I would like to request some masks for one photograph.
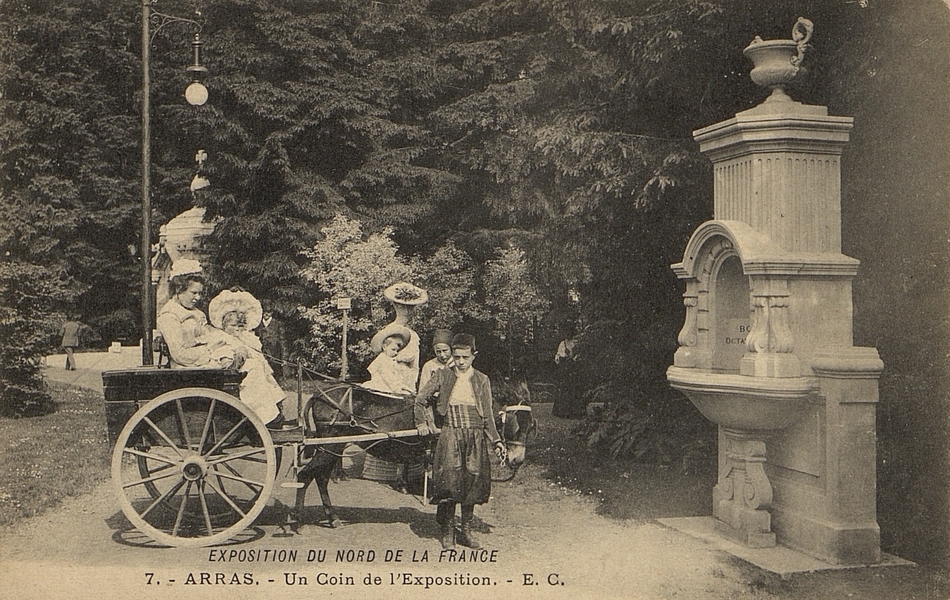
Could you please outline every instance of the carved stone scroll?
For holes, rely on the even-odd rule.
[[[788,323],[789,294],[786,279],[767,279],[755,281],[752,293],[752,322],[749,334],[746,338],[748,353],[791,353],[794,348],[792,336]]]

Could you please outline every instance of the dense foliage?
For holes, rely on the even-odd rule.
[[[305,288],[305,301],[297,308],[310,325],[308,360],[322,371],[335,370],[341,365],[338,359],[342,334],[342,317],[336,299],[351,298],[347,324],[347,352],[363,365],[373,357],[368,343],[373,333],[392,320],[392,309],[381,294],[385,288],[399,281],[407,281],[418,285],[427,291],[428,302],[414,311],[411,324],[428,343],[430,329],[440,327],[458,330],[494,332],[498,340],[509,349],[508,363],[498,362],[506,376],[524,372],[524,361],[515,360],[514,349],[522,349],[528,342],[533,323],[543,315],[546,302],[527,274],[527,264],[522,250],[512,247],[501,250],[497,258],[486,263],[482,277],[470,257],[450,243],[426,257],[404,257],[399,253],[389,228],[367,235],[358,222],[339,214],[321,230],[321,238],[311,249],[304,252],[308,262],[301,272],[308,284]],[[357,367],[356,376],[366,375]]]
[[[60,329],[55,307],[63,305],[68,285],[62,278],[62,274],[42,266],[16,261],[0,261],[0,337],[3,341],[0,345],[0,416],[30,416],[46,412],[51,406],[51,400],[44,388],[41,375],[41,362],[50,345],[51,340]]]
[[[152,50],[153,223],[160,224],[197,201],[220,223],[207,241],[213,287],[240,285],[271,302],[292,322],[300,305],[311,307],[309,325],[298,321],[304,352],[322,360],[336,326],[326,307],[317,322],[312,309],[345,292],[368,304],[378,299],[362,296],[398,279],[433,280],[442,268],[453,274],[454,303],[427,307],[421,329],[458,324],[486,338],[481,367],[509,375],[536,376],[559,339],[588,334],[581,347],[586,392],[615,405],[660,414],[675,395],[637,392],[658,389],[680,317],[679,290],[668,268],[695,226],[710,215],[707,168],[692,143],[690,130],[752,104],[758,96],[735,42],[795,21],[795,10],[807,9],[837,27],[858,16],[857,6],[777,8],[754,1],[755,9],[708,0],[624,0],[581,4],[560,0],[458,1],[407,0],[396,5],[356,1],[208,0],[201,7],[210,103],[196,108],[182,102],[190,27],[172,23],[154,38]],[[138,15],[121,2],[4,3],[4,51],[2,173],[6,190],[3,246],[10,261],[53,264],[73,282],[74,304],[92,324],[111,327],[102,337],[125,336],[137,303],[137,205]],[[338,214],[358,222],[362,244],[388,240],[390,254],[370,286],[338,291],[313,274],[314,247],[327,241],[322,230]],[[195,195],[187,191],[198,149],[209,155],[202,172],[213,184]],[[191,7],[171,1],[155,4],[157,10],[189,16]]]
[[[467,328],[484,340],[480,367],[520,378],[551,372],[550,359],[559,339],[579,337],[580,393],[608,404],[607,418],[591,425],[590,440],[607,442],[615,452],[643,455],[644,431],[669,438],[671,419],[693,414],[688,402],[670,392],[663,379],[681,317],[680,290],[667,265],[677,260],[691,231],[711,214],[708,168],[692,142],[691,130],[755,104],[764,94],[749,82],[741,45],[755,35],[783,39],[800,13],[818,22],[810,85],[795,93],[806,102],[861,102],[849,89],[869,69],[876,29],[889,15],[864,3],[801,1],[786,5],[719,0],[407,0],[398,3],[328,0],[206,0],[197,16],[185,2],[160,0],[155,9],[201,20],[211,100],[200,108],[182,102],[191,28],[174,22],[154,37],[152,52],[154,227],[197,202],[219,223],[206,242],[214,287],[240,285],[275,304],[299,335],[298,353],[329,369],[339,325],[332,299],[343,293],[378,313],[354,311],[353,340],[359,358],[366,332],[380,321],[378,290],[400,278],[431,287],[434,301],[419,314],[421,331],[441,325]],[[7,271],[37,273],[30,281],[48,287],[52,310],[76,309],[108,339],[132,336],[138,304],[138,261],[139,7],[120,0],[22,0],[2,4],[0,131],[0,246]],[[212,186],[193,195],[188,190],[199,148],[209,156],[202,169]],[[31,361],[43,351],[26,336]],[[32,319],[9,306],[25,324]],[[351,279],[333,279],[343,269]]]

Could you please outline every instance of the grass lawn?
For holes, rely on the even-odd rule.
[[[49,382],[48,388],[56,403],[56,412],[45,416],[19,419],[0,419],[0,525],[11,523],[22,518],[36,516],[60,504],[64,498],[81,495],[109,477],[110,450],[107,438],[102,394],[91,390]]]

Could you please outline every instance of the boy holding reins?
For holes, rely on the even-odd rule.
[[[437,521],[440,527],[440,541],[444,549],[454,549],[456,538],[459,544],[472,548],[481,548],[470,531],[475,504],[484,504],[489,500],[491,484],[490,447],[502,460],[505,455],[505,448],[494,423],[491,385],[488,377],[471,366],[477,354],[474,337],[468,334],[456,334],[451,343],[454,366],[437,371],[415,397],[414,416],[418,433],[422,436],[432,435],[435,427],[428,406],[433,405],[436,420],[441,419],[442,424],[433,459],[433,503],[437,503]],[[454,520],[456,503],[461,505],[461,520],[457,539],[455,535]]]

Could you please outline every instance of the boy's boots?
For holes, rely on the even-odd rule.
[[[437,508],[437,521],[440,527],[440,539],[443,549],[449,550],[455,548],[454,536],[455,532],[454,524],[455,502],[443,500],[438,503]]]
[[[481,545],[474,537],[471,530],[471,524],[473,519],[474,505],[462,505],[461,510],[461,523],[458,535],[458,543],[464,546],[474,549],[480,549]]]

